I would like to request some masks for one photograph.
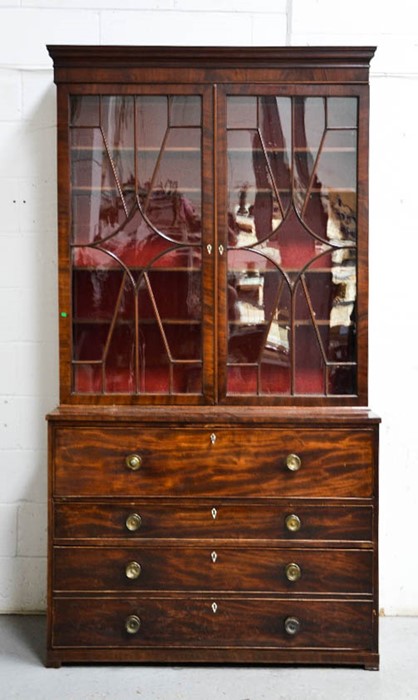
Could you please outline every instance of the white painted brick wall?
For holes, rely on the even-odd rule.
[[[383,416],[381,444],[381,604],[388,613],[418,613],[418,578],[414,557],[415,514],[418,509],[418,446],[414,400],[418,387],[418,323],[415,276],[418,243],[415,164],[418,154],[418,47],[417,34],[418,6],[415,0],[398,0],[397,4],[383,0],[355,0],[340,4],[330,0],[101,0],[0,0],[0,533],[0,612],[40,610],[45,606],[46,576],[46,430],[44,414],[58,403],[56,225],[55,90],[52,79],[51,62],[45,48],[46,43],[221,45],[251,45],[378,44],[378,52],[372,64],[371,96],[370,335],[370,405]]]

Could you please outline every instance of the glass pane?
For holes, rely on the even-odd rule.
[[[297,325],[295,335],[295,393],[304,395],[309,394],[317,394],[322,395],[326,393],[326,384],[325,367],[315,331],[312,325]]]
[[[130,155],[130,165],[127,154],[119,159],[117,150],[106,148],[101,129],[72,129],[71,136],[72,228],[74,243],[81,244],[103,240],[115,233],[128,218],[135,204],[135,188],[133,179],[133,159]]]
[[[173,367],[173,389],[175,393],[183,393],[202,394],[202,368],[201,364],[175,364]]]
[[[72,96],[70,103],[70,123],[72,126],[93,127],[99,127],[100,123],[100,100],[99,96]]]
[[[147,273],[154,300],[163,321],[168,321],[178,319],[182,322],[200,320],[202,311],[201,292],[201,277],[199,269],[190,267],[188,271],[184,269],[170,269],[163,267],[154,267]],[[138,300],[141,318],[150,318],[154,312],[149,293],[145,283],[141,280],[138,293]]]
[[[351,394],[355,385],[356,357],[355,341],[357,206],[357,100],[350,98],[302,97],[288,98],[263,96],[258,98],[228,98],[228,245],[228,360],[230,367],[227,390],[239,394],[239,377],[251,377],[243,392],[256,394],[307,395]],[[257,103],[257,127],[249,127],[249,118],[238,127],[240,99],[244,108],[254,107],[254,99]]]
[[[276,184],[272,180],[271,167],[267,159],[258,133],[245,130],[233,131],[228,134],[228,215],[230,224],[229,237],[229,243],[235,247],[249,246],[268,238],[271,232],[277,229],[283,217],[283,206],[280,200]]]
[[[200,129],[188,129],[176,128],[169,131],[159,152],[145,149],[138,151],[138,171],[140,180],[139,201],[146,220],[157,230],[174,241],[189,242],[198,241],[201,236],[201,134]]]
[[[77,321],[73,326],[73,343],[74,361],[89,363],[98,361],[102,362],[103,355],[110,328],[110,323],[102,322],[98,328],[94,322],[89,322],[82,323]]]
[[[102,389],[102,374],[101,365],[93,364],[82,364],[78,365],[74,365],[73,368],[72,384],[73,388],[76,393],[84,394],[95,393],[93,394],[101,393]]]
[[[137,96],[135,100],[136,118],[136,130],[137,146],[139,151],[151,149],[158,154],[163,142],[168,125],[168,98],[165,96],[152,95],[154,96]]]
[[[198,96],[176,96],[170,98],[170,126],[201,126],[201,98]]]
[[[285,395],[290,393],[291,389],[291,375],[289,358],[284,358],[284,362],[276,361],[281,359],[276,357],[273,359],[269,357],[266,351],[266,357],[261,366],[261,378],[260,382],[261,386],[261,394]]]
[[[348,325],[337,325],[333,326],[327,325],[320,325],[319,330],[327,359],[332,363],[355,362],[356,358],[356,338],[355,329],[354,308]]]
[[[231,250],[228,255],[228,313],[229,329],[228,362],[232,364],[253,363],[263,365],[264,370],[261,376],[261,391],[270,391],[272,384],[267,379],[270,375],[268,367],[274,366],[289,367],[290,333],[289,329],[290,311],[290,291],[287,281],[276,265],[255,251]],[[239,377],[242,379],[241,391],[248,392],[248,385],[244,387],[244,379],[249,373],[237,369],[232,375],[235,394],[240,391]]]
[[[336,97],[327,99],[327,124],[328,128],[333,128],[346,127],[357,128],[357,98],[349,97]]]
[[[81,393],[95,391],[100,393],[133,391],[135,387],[135,359],[133,351],[134,323],[134,288],[128,276],[122,269],[102,269],[75,268],[73,274],[73,335],[74,359],[78,363],[74,367],[76,389]],[[98,261],[100,256],[106,257],[102,252],[96,251]],[[89,366],[90,361],[95,361],[97,365]]]
[[[348,367],[337,367],[339,366],[330,368],[330,393],[334,395],[344,395],[349,394],[356,395],[356,367],[352,366]]]
[[[294,128],[295,151],[306,149],[315,157],[320,145],[326,125],[326,106],[327,102],[326,98],[320,97],[294,97],[293,102]]]
[[[334,289],[331,271],[328,266],[328,257],[320,267],[313,268],[309,268],[303,277],[303,284],[299,283],[295,290],[295,315],[296,321],[308,321],[312,318],[308,307],[311,307],[314,318],[319,322],[323,321],[328,322],[330,317]],[[309,301],[309,306],[307,303],[307,296]]]
[[[116,306],[124,318],[133,318],[133,300],[132,289],[126,283],[126,275],[122,269],[107,269],[103,267],[99,269],[91,269],[82,267],[73,269],[73,323],[91,322],[111,322]],[[97,262],[100,256],[106,257],[98,251],[97,256]],[[123,296],[119,299],[121,292]]]
[[[269,323],[260,357],[261,369],[261,393],[275,393],[280,394],[289,392],[291,379],[291,289],[285,276],[269,264],[265,275],[264,294],[264,303]]]
[[[82,393],[198,393],[202,391],[201,184],[201,128],[190,124],[201,123],[201,97],[178,96],[172,99],[167,96],[104,96],[92,102],[89,96],[75,99],[72,118],[76,124],[71,130],[73,292],[73,389]],[[99,125],[88,125],[86,114],[91,114],[94,105],[100,120]],[[169,125],[169,110],[175,126]]]
[[[113,177],[125,198],[129,198],[130,205],[134,205],[135,183],[135,154],[134,121],[135,117],[134,104],[134,97],[102,97],[101,102],[101,129],[108,158],[110,162]]]
[[[241,366],[231,366],[228,368],[227,381],[227,392],[230,394],[257,394],[257,369],[253,367]]]
[[[228,358],[229,362],[256,362],[261,349],[266,328],[266,316],[264,306],[264,276],[258,265],[257,255],[248,251],[230,251],[228,257],[229,268],[228,277],[228,305],[229,339]],[[264,264],[264,258],[259,261]]]
[[[136,368],[135,367],[135,327],[132,319],[124,319],[119,316],[111,334],[108,347],[106,350],[104,364],[104,393],[130,393],[134,392],[136,388],[135,383]]]
[[[293,104],[294,126],[294,151],[293,155],[294,167],[294,176],[295,202],[298,210],[303,202],[303,195],[311,184],[314,189],[318,189],[314,170],[317,156],[322,143],[325,126],[325,114],[326,104],[324,98],[294,98]]]
[[[257,98],[249,96],[229,96],[227,104],[227,128],[230,129],[242,128],[249,129],[256,129],[258,124],[257,115]]]
[[[357,165],[356,152],[356,144],[357,136],[356,132],[349,130],[350,131],[331,131],[327,133],[324,139],[322,149],[317,162],[316,170],[319,183],[322,188],[343,191],[347,189],[355,190],[356,184],[356,169]]]
[[[292,103],[291,98],[283,97],[266,96],[259,98],[258,102],[259,120],[259,127],[265,144],[268,149],[285,150],[285,159],[289,168],[291,160],[292,124]]]
[[[197,323],[180,323],[166,321],[162,323],[168,346],[170,350],[170,354],[174,361],[179,360],[201,360],[201,325]]]
[[[287,98],[261,97],[259,101],[259,131],[266,157],[269,171],[284,212],[288,209],[290,203],[292,126],[291,99]]]

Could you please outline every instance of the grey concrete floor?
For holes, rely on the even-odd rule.
[[[372,700],[418,700],[418,618],[382,618],[381,623],[380,645],[381,649],[381,670],[377,672],[346,668],[228,667],[199,666],[176,667],[117,665],[62,666],[59,670],[44,668],[45,620],[43,616],[0,616],[0,700],[248,700],[362,700],[366,698]]]

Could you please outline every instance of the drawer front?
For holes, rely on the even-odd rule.
[[[57,539],[115,539],[129,538],[136,541],[148,538],[200,538],[276,539],[292,541],[314,540],[319,541],[371,541],[373,509],[369,506],[345,506],[313,505],[289,502],[272,505],[221,503],[215,500],[193,505],[186,502],[174,504],[162,504],[157,501],[137,501],[113,504],[99,503],[81,503],[73,502],[56,504],[54,511],[54,534]]]
[[[367,602],[326,600],[322,601],[282,600],[271,598],[224,598],[194,597],[169,599],[164,597],[115,600],[110,598],[71,598],[55,599],[53,606],[53,648],[76,647],[132,647],[201,648],[216,647],[220,649],[230,647],[293,649],[300,648],[372,650],[372,605]]]
[[[55,430],[54,451],[54,494],[62,496],[139,496],[262,497],[274,496],[325,497],[371,497],[373,489],[373,443],[371,431],[295,429],[219,429],[215,430],[138,428],[98,428],[59,428]],[[126,462],[129,455],[137,455],[134,465],[140,467],[135,470],[128,468]],[[297,460],[290,459],[290,469],[287,462],[288,455],[297,455]]]
[[[289,593],[371,594],[373,553],[367,550],[283,549],[268,547],[206,547],[198,546],[176,547],[54,547],[54,588],[56,592],[145,591],[243,591]]]

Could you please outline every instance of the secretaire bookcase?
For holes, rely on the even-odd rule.
[[[180,662],[339,664],[378,668],[377,494],[378,418],[369,411],[367,391],[368,218],[368,71],[373,48],[224,48],[51,46],[58,102],[60,406],[49,415],[49,523],[48,666],[68,662]]]

